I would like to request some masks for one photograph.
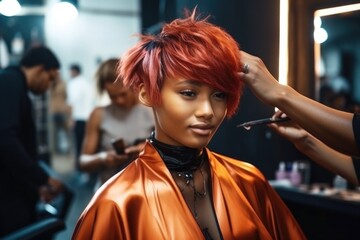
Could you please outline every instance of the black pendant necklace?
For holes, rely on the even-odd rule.
[[[183,179],[184,184],[179,184],[179,181],[175,181],[183,195],[186,188],[191,188],[193,192],[193,214],[197,222],[199,218],[196,205],[198,199],[204,198],[207,194],[206,178],[204,174],[202,169],[204,164],[207,160],[207,155],[205,149],[200,149],[202,150],[181,146],[174,146],[163,143],[155,139],[155,134],[153,131],[150,137],[150,142],[156,149],[174,178],[177,177]],[[197,190],[195,181],[198,171],[201,176],[203,188],[203,191]],[[207,239],[212,239],[209,234],[207,228],[202,230],[204,235]]]
[[[185,183],[185,185],[181,187],[179,186],[182,193],[184,191],[185,187],[190,187],[193,189],[194,193],[195,196],[198,197],[202,198],[202,197],[206,196],[206,180],[202,170],[203,161],[197,170],[195,170],[191,172],[176,172],[176,176],[180,177],[180,178],[184,179]],[[199,171],[200,172],[203,184],[203,192],[198,191],[196,188],[194,180],[194,176],[197,171]]]
[[[184,193],[185,188],[191,188],[193,193],[193,214],[196,220],[198,220],[198,214],[196,204],[198,199],[200,198],[204,198],[207,194],[206,184],[206,180],[204,174],[202,170],[203,165],[203,161],[197,170],[195,170],[191,172],[180,172],[172,173],[176,176],[184,180],[184,184],[180,184],[178,180],[176,182],[181,192]],[[198,171],[201,176],[202,181],[203,189],[204,190],[200,191],[196,188],[195,180],[195,176]]]
[[[185,180],[186,185],[189,185],[191,180],[193,180],[193,173],[189,172],[182,172],[184,173],[179,172],[176,174],[180,177],[184,178]]]

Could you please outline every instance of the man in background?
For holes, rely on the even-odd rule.
[[[63,184],[58,180],[48,175],[48,173],[39,166],[38,161],[37,152],[36,131],[33,116],[33,107],[29,94],[30,90],[33,94],[39,95],[45,93],[53,82],[57,79],[60,63],[52,51],[45,47],[36,47],[30,49],[22,58],[18,66],[10,66],[0,71],[0,108],[3,112],[0,116],[0,187],[1,191],[0,204],[0,237],[11,232],[36,221],[36,204],[39,199],[48,202],[58,195],[63,189]]]
[[[82,70],[79,64],[72,64],[70,67],[70,74],[71,78],[67,85],[67,101],[71,108],[71,125],[73,130],[75,150],[75,170],[77,171],[78,183],[81,184],[87,183],[89,180],[89,175],[81,172],[80,168],[79,159],[83,142],[85,131],[86,122],[95,106],[95,98],[94,89],[90,83],[82,74]]]

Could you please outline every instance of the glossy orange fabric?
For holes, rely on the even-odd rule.
[[[177,186],[167,168],[157,152],[150,143],[146,143],[144,151],[140,154],[139,158],[130,164],[127,168],[116,175],[100,188],[82,214],[77,224],[72,239],[104,239],[108,240],[115,239],[149,239],[153,240],[168,239],[185,239],[194,240],[203,239],[203,235]],[[284,239],[288,240],[305,239],[304,235],[288,209],[277,194],[258,170],[250,164],[229,158],[212,152],[207,149],[211,168],[213,197],[214,207],[221,231],[224,239]]]

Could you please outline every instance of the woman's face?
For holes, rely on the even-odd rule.
[[[177,146],[184,146],[201,149],[208,144],[219,126],[226,116],[227,110],[227,98],[226,94],[218,90],[210,88],[209,86],[192,80],[180,79],[166,79],[161,90],[161,97],[162,103],[158,106],[153,106],[156,124],[155,136],[161,142]]]
[[[107,92],[112,103],[121,108],[128,109],[132,107],[136,101],[136,97],[134,93],[123,86],[111,83],[106,83],[105,85],[105,89]]]

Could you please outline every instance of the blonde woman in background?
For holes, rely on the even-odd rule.
[[[117,76],[116,69],[119,59],[113,58],[102,63],[99,68],[96,74],[98,89],[99,93],[107,92],[111,101],[109,105],[98,107],[93,110],[86,126],[85,136],[80,157],[80,167],[82,171],[93,172],[97,172],[98,177],[95,186],[95,190],[99,188],[102,184],[117,172],[126,161],[136,157],[143,146],[145,139],[149,137],[154,125],[153,115],[150,108],[138,103],[137,96],[130,90],[123,86],[121,78],[115,82]],[[117,154],[113,148],[112,141],[120,138],[123,140],[125,147],[123,154]]]

